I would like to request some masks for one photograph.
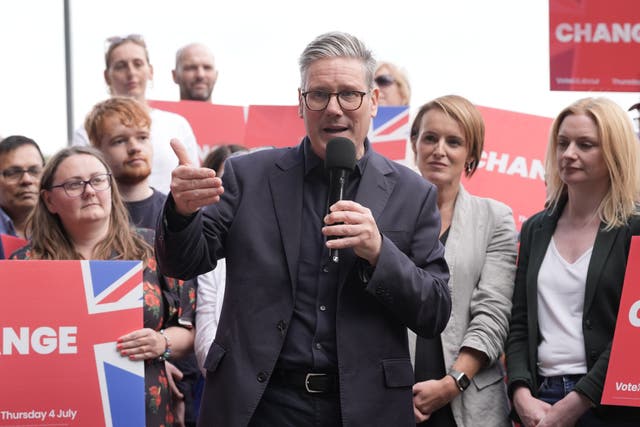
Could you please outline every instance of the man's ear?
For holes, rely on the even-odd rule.
[[[298,107],[298,114],[300,118],[303,118],[304,101],[301,90],[302,89],[298,88],[298,98],[299,102]]]

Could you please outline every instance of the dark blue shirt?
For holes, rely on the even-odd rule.
[[[324,372],[337,372],[336,327],[336,313],[339,265],[329,260],[329,251],[325,244],[326,240],[320,229],[324,226],[323,219],[327,212],[327,203],[329,179],[324,167],[324,162],[312,151],[308,137],[303,146],[305,171],[303,193],[302,225],[297,282],[293,315],[287,333],[278,364],[279,369]],[[357,161],[355,170],[350,176],[345,194],[347,199],[353,200],[369,156],[369,143],[365,140],[365,155]]]

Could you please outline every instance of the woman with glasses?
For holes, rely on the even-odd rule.
[[[509,388],[514,410],[523,426],[640,426],[639,408],[602,405],[601,399],[608,366],[632,235],[640,234],[640,219],[637,206],[640,176],[637,140],[627,113],[611,100],[604,98],[584,98],[564,108],[553,122],[546,154],[545,175],[547,186],[546,208],[526,221],[522,227],[510,330],[506,348]]]
[[[411,89],[407,75],[394,64],[387,62],[378,62],[374,76],[374,80],[377,86],[380,90],[379,105],[384,106],[410,106]]]
[[[178,114],[152,108],[148,104],[146,98],[147,87],[153,78],[153,68],[149,61],[148,49],[144,40],[140,35],[133,34],[125,37],[112,37],[107,40],[108,46],[105,56],[105,63],[104,78],[112,96],[125,96],[134,98],[147,107],[151,118],[151,124],[150,137],[154,152],[150,181],[152,187],[166,195],[169,191],[171,172],[177,165],[177,160],[170,146],[170,140],[177,137],[187,149],[190,157],[194,164],[199,164],[198,149],[194,134],[187,120]],[[81,127],[76,130],[73,139],[73,145],[89,145],[89,140],[85,128]]]
[[[508,330],[516,257],[516,232],[511,208],[497,201],[470,195],[461,184],[462,174],[470,178],[477,169],[484,143],[484,124],[480,112],[465,98],[453,95],[438,98],[422,106],[418,112],[411,127],[411,142],[417,166],[422,176],[438,187],[438,206],[441,217],[440,241],[445,245],[445,258],[450,270],[449,288],[451,292],[452,308],[450,320],[441,335],[433,339],[417,338],[415,353],[415,371],[414,400],[416,421],[432,427],[474,427],[479,426],[510,427],[508,402],[504,380],[504,370],[500,360]]]
[[[195,305],[180,304],[180,301],[195,300],[195,290],[191,282],[182,282],[165,277],[157,272],[153,251],[153,233],[148,230],[131,228],[126,210],[107,164],[97,150],[87,147],[70,147],[62,150],[52,157],[43,170],[40,196],[27,224],[27,233],[31,240],[30,244],[11,255],[13,259],[70,260],[77,259],[118,260],[143,260],[144,328],[117,338],[117,350],[121,355],[135,361],[145,361],[145,405],[147,426],[173,425],[174,417],[172,412],[169,385],[164,363],[165,359],[184,356],[193,347],[194,333],[191,327]]]

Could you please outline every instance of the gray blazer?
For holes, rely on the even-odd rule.
[[[451,402],[452,411],[458,427],[469,427],[485,425],[494,427],[511,426],[508,416],[509,412],[503,368],[500,359],[508,332],[515,272],[517,248],[517,237],[512,212],[509,207],[495,200],[473,196],[461,187],[457,195],[452,222],[445,247],[445,257],[450,269],[449,285],[452,299],[452,311],[450,319],[441,337],[446,370],[450,369],[457,357],[459,349],[464,346],[481,351],[489,357],[489,365],[478,372],[465,392]],[[410,338],[413,358],[415,355],[415,334],[411,333]]]

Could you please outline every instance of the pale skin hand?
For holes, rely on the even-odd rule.
[[[117,349],[123,357],[128,357],[132,360],[145,360],[159,357],[164,353],[166,346],[165,338],[158,332],[149,328],[145,328],[136,330],[117,339]]]
[[[526,387],[522,386],[517,388],[514,392],[513,397],[513,405],[521,420],[524,427],[536,427],[540,422],[548,413],[552,406],[544,401],[537,399],[533,397],[530,390]]]
[[[580,417],[590,408],[591,404],[590,400],[586,397],[574,391],[569,393],[562,399],[557,402],[550,408],[542,419],[535,427],[567,427],[574,426]]]
[[[431,414],[446,405],[457,396],[460,392],[453,378],[448,375],[439,380],[430,380],[417,383],[413,385],[413,395],[414,413],[417,424],[430,418]]]
[[[193,165],[185,148],[175,137],[170,143],[172,148],[178,159],[179,164],[172,172],[172,176],[170,188],[175,204],[176,212],[187,217],[203,207],[218,202],[224,191],[221,179],[216,176],[215,172],[211,169]]]
[[[353,201],[346,200],[342,200],[337,202],[330,207],[330,213],[323,218],[326,226],[322,228],[322,233],[326,236],[337,236],[342,238],[327,241],[326,246],[330,249],[336,249],[353,248],[356,255],[368,261],[371,266],[376,266],[380,254],[382,242],[382,238],[371,212],[369,209]]]
[[[413,393],[414,413],[416,417],[416,422],[421,422],[429,418],[431,414],[449,403],[461,393],[457,386],[453,377],[447,375],[439,380],[432,380],[416,383],[413,388]],[[457,358],[453,364],[452,368],[460,372],[464,372],[470,380],[472,379],[482,367],[486,365],[488,361],[486,354],[478,350],[464,346],[460,350]]]
[[[185,418],[185,409],[184,396],[177,387],[176,382],[182,380],[183,374],[178,368],[169,362],[165,360],[165,367],[167,374],[168,382],[172,397],[173,412],[175,416],[174,425],[178,427],[185,427],[184,416]]]

